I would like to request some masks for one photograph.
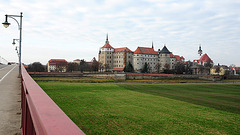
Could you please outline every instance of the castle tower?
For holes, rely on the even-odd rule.
[[[108,39],[108,35],[107,33],[106,38],[105,45],[100,48],[99,55],[99,63],[101,63],[99,69],[103,71],[111,71],[113,68],[113,57],[114,49],[109,43]]]
[[[164,46],[160,52],[159,53],[159,58],[161,66],[161,70],[166,69],[170,69],[170,53],[171,53],[167,48],[165,44]]]

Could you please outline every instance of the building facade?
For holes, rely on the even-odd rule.
[[[126,65],[126,64],[130,62],[133,66],[135,72],[140,72],[145,64],[146,63],[147,63],[149,70],[149,72],[157,72],[158,68],[162,71],[165,69],[174,69],[177,62],[184,62],[184,57],[182,56],[174,55],[169,51],[165,45],[162,49],[162,50],[158,49],[158,52],[154,50],[153,44],[152,43],[152,47],[137,47],[136,51],[131,51],[130,49],[126,47],[120,48],[114,48],[110,45],[108,40],[108,36],[107,36],[105,44],[100,48],[99,53],[99,60],[98,58],[99,64],[99,70],[102,71],[123,71],[123,70]]]
[[[52,59],[48,61],[48,72],[66,72],[67,70],[68,62],[64,59]]]

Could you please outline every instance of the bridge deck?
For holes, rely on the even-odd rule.
[[[6,134],[13,135],[20,135],[21,133],[20,124],[21,126],[21,113],[20,106],[21,102],[20,79],[16,77],[18,77],[18,66],[16,65],[10,65],[12,66],[0,67],[0,134],[3,135],[8,135]]]

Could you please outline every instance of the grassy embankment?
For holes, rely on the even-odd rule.
[[[50,82],[38,82],[39,84],[46,92],[69,117],[87,134],[195,134],[240,134],[240,84],[229,84],[193,83],[181,84],[177,83],[171,84],[157,84],[135,83],[84,83]]]
[[[111,82],[109,83],[115,82],[119,82],[114,80],[109,78],[109,79],[102,78],[84,77],[34,77],[34,81],[35,80],[39,82],[68,82],[85,83],[106,83]],[[153,79],[155,80],[150,79],[146,79],[132,80],[120,81],[122,84],[122,82],[129,83],[211,83],[215,81],[208,80],[192,79],[179,79],[175,78],[177,79]],[[214,82],[225,83],[240,83],[240,80],[231,80],[225,79],[227,80],[216,81]]]

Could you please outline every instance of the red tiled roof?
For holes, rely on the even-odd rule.
[[[158,53],[156,50],[155,52],[153,48],[142,47],[138,47],[134,52],[134,53],[139,54],[158,54]]]
[[[80,59],[76,59],[73,61],[82,61]]]
[[[184,60],[185,59],[182,55],[181,57],[178,55],[173,55],[172,51],[170,54],[170,58],[176,58],[176,61]]]
[[[113,68],[113,71],[123,71],[125,69],[123,68]]]
[[[60,65],[67,66],[68,62],[64,59],[52,59],[48,61],[49,65]]]
[[[108,41],[102,48],[110,48],[114,49],[109,43]]]
[[[234,70],[239,71],[240,69],[240,67],[232,67],[232,69],[236,69]]]
[[[207,54],[206,53],[202,56],[201,57],[199,60],[194,60],[194,62],[200,63],[204,63],[210,60],[211,63],[213,63],[213,62]]]
[[[129,48],[125,47],[121,48],[116,48],[115,47],[114,52],[122,52],[126,50],[128,52],[132,52]]]

